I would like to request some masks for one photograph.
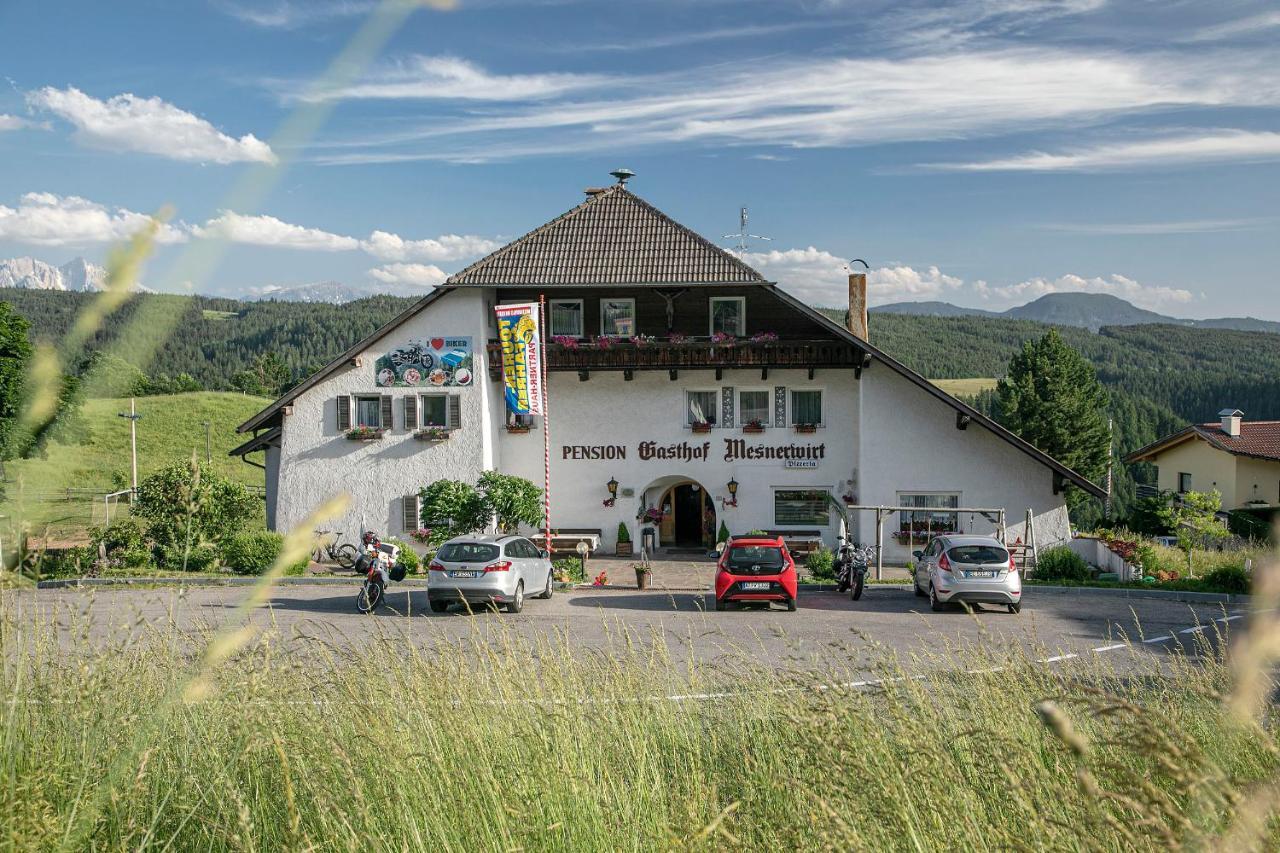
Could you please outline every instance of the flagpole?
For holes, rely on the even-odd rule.
[[[550,554],[552,537],[551,530],[550,467],[550,425],[547,378],[547,344],[546,305],[545,294],[540,294],[539,302],[540,363],[544,445],[544,547]]]

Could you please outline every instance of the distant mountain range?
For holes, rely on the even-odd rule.
[[[54,266],[30,257],[22,257],[0,261],[0,287],[84,292],[101,290],[105,288],[106,273],[105,269],[78,257],[60,266]]]
[[[373,296],[387,295],[402,297],[422,297],[431,289],[420,285],[379,282],[351,285],[335,281],[324,281],[294,286],[271,286],[249,289],[242,298],[249,301],[262,301],[266,300],[286,302],[322,303],[338,305]]]
[[[1048,294],[1024,305],[1000,312],[963,307],[944,302],[901,302],[872,308],[870,312],[922,316],[952,317],[961,316],[999,317],[1009,319],[1020,319],[1055,325],[1081,327],[1095,331],[1104,326],[1167,324],[1201,328],[1211,328],[1280,333],[1280,322],[1245,317],[1198,320],[1178,318],[1139,308],[1127,301],[1111,295],[1074,292]]]

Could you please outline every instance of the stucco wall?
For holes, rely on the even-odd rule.
[[[1229,508],[1242,506],[1254,500],[1264,501],[1271,505],[1280,504],[1280,462],[1273,462],[1245,457],[1236,457],[1236,484],[1235,501]]]
[[[975,422],[962,431],[955,427],[955,410],[884,366],[876,363],[862,375],[861,438],[860,503],[868,505],[898,505],[901,493],[958,492],[960,506],[1006,508],[1009,543],[1024,535],[1026,509],[1033,510],[1037,545],[1042,548],[1067,541],[1071,535],[1064,494],[1054,495],[1052,471]],[[885,520],[885,559],[906,559],[910,549],[896,542],[890,534],[900,529],[897,514]],[[995,528],[979,516],[959,516],[962,532],[989,533]],[[863,542],[875,542],[875,513],[863,512],[859,535]]]
[[[1204,440],[1192,439],[1160,453],[1156,460],[1158,469],[1157,483],[1160,490],[1177,492],[1178,488],[1178,476],[1180,472],[1191,473],[1191,491],[1208,492],[1217,489],[1223,496],[1223,503],[1228,505],[1236,493],[1236,457],[1228,453],[1214,449]]]
[[[402,497],[437,479],[446,478],[474,482],[482,470],[493,466],[492,411],[501,404],[501,387],[489,381],[485,363],[485,343],[492,333],[488,321],[491,296],[483,290],[460,290],[449,293],[361,355],[361,367],[349,366],[300,396],[284,419],[275,530],[289,530],[301,522],[313,509],[340,492],[350,494],[350,506],[345,516],[328,520],[323,526],[345,534],[345,540],[354,542],[362,525],[388,535],[403,536]],[[462,427],[446,442],[430,443],[415,440],[404,425],[403,396],[429,389],[378,388],[372,363],[388,350],[411,339],[441,336],[471,336],[475,358],[475,375],[472,386],[442,389],[461,396]],[[361,442],[348,440],[337,430],[337,396],[360,393],[393,395],[393,426],[380,441]]]

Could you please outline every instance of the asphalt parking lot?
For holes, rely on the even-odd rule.
[[[872,586],[858,603],[834,592],[802,592],[799,610],[745,609],[716,613],[702,593],[622,590],[561,590],[550,601],[528,600],[521,615],[455,608],[442,615],[429,612],[425,587],[392,587],[385,605],[373,615],[360,615],[355,608],[356,584],[350,585],[301,584],[276,587],[266,605],[247,616],[261,627],[278,630],[287,643],[317,639],[349,645],[377,639],[418,646],[495,641],[509,633],[536,641],[552,640],[584,654],[605,651],[619,643],[664,643],[676,664],[714,665],[745,659],[783,671],[807,669],[846,673],[864,672],[887,654],[905,662],[928,658],[935,665],[955,648],[1002,650],[1019,643],[1036,659],[1051,662],[1108,654],[1118,668],[1145,666],[1180,647],[1194,654],[1198,640],[1243,625],[1244,612],[1238,606],[1028,590],[1021,615],[998,608],[934,613],[906,587]],[[185,632],[234,627],[246,618],[237,607],[250,592],[245,586],[184,589],[50,589],[12,594],[20,617],[55,617],[68,640],[83,627],[94,644],[125,642],[172,623]]]

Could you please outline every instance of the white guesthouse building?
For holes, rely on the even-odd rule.
[[[1023,535],[1022,520],[1030,508],[1041,548],[1070,537],[1064,490],[1070,485],[1100,496],[1097,486],[942,391],[867,341],[864,276],[850,276],[851,310],[845,326],[832,321],[633,194],[621,183],[593,191],[575,208],[466,268],[238,428],[253,435],[232,454],[265,453],[268,526],[291,530],[332,495],[350,494],[348,515],[325,524],[354,540],[362,526],[397,538],[418,527],[418,491],[441,478],[473,482],[489,468],[543,482],[543,417],[515,418],[506,411],[494,306],[547,299],[552,528],[600,531],[602,548],[612,549],[621,522],[639,544],[646,528],[658,547],[699,549],[713,545],[722,522],[734,534],[760,529],[816,536],[833,545],[841,521],[828,502],[920,508],[891,515],[885,522],[885,560],[900,559],[930,531],[992,532],[994,524],[983,516],[949,512],[954,507],[1006,508],[1010,540]],[[854,512],[854,538],[875,541],[875,512]],[[657,524],[641,520],[648,508],[662,513]],[[609,506],[611,480],[618,496]]]

